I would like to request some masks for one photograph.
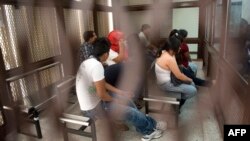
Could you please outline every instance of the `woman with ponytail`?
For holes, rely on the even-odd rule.
[[[182,93],[182,99],[186,99],[190,98],[196,94],[197,92],[196,88],[192,80],[181,72],[177,64],[175,56],[179,51],[180,41],[177,36],[171,36],[166,42],[160,49],[157,54],[157,57],[155,65],[155,70],[157,81],[157,82],[164,91],[167,91],[178,92]],[[182,80],[180,81],[186,82],[179,85],[174,85],[171,81],[171,73],[173,73],[177,79]]]

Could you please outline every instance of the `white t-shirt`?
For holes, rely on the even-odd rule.
[[[112,60],[115,59],[119,54],[111,49],[110,48],[109,55],[109,56],[107,60],[106,59],[106,64],[109,66],[115,64],[116,64],[116,62]]]
[[[145,34],[142,32],[141,31],[138,35],[140,39],[140,40],[144,47],[148,47],[150,44],[149,40],[147,39]]]
[[[76,89],[78,101],[79,101],[80,109],[84,111],[90,110],[96,107],[97,105],[101,100],[96,93],[96,89],[94,83],[95,82],[99,81],[104,79],[104,69],[101,63],[94,58],[90,58],[81,63],[81,64],[77,73],[76,80]]]

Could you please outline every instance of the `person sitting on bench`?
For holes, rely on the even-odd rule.
[[[180,43],[179,39],[175,36],[171,36],[166,42],[159,50],[157,54],[157,57],[155,65],[155,72],[157,80],[158,85],[165,91],[179,92],[182,93],[182,99],[187,99],[192,97],[197,94],[197,90],[194,83],[192,79],[183,74],[180,70],[177,64],[175,56],[178,53],[179,49]],[[176,86],[171,82],[171,71],[175,76],[176,78],[184,82],[186,82]]]
[[[116,116],[110,116],[117,120],[122,120],[132,124],[136,129],[139,133],[143,134],[142,141],[150,141],[151,139],[158,138],[162,136],[162,132],[166,129],[166,123],[161,121],[157,122],[156,120],[151,117],[146,115],[138,110],[132,101],[129,100],[129,93],[125,91],[116,88],[112,86],[105,82],[104,73],[104,69],[102,63],[104,63],[108,57],[109,54],[110,44],[109,40],[106,38],[99,38],[94,44],[93,56],[81,63],[76,78],[76,85],[77,97],[79,102],[80,108],[86,116],[88,116],[93,119],[101,117],[106,114],[101,114],[103,110],[109,115],[111,114]],[[128,98],[128,106],[124,101]],[[109,91],[110,93],[106,92]]]

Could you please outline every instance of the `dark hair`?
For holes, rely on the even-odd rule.
[[[169,37],[176,35],[174,34],[179,34],[179,30],[175,29],[174,29],[170,32]]]
[[[94,58],[95,56],[98,60],[99,58],[99,57],[103,55],[104,53],[108,53],[109,52],[111,43],[110,42],[107,38],[103,37],[102,38],[98,38],[93,44],[94,48],[93,52]]]
[[[178,53],[181,42],[180,41],[176,36],[173,36],[169,37],[162,47],[158,50],[157,55],[157,57],[160,57],[162,53],[163,50],[168,51],[172,50],[176,54]]]
[[[152,27],[148,24],[143,24],[141,27],[141,31],[143,31],[149,28],[150,28]]]
[[[183,36],[180,35],[180,31],[176,29],[174,29],[170,32],[169,37],[169,38],[173,36],[174,36],[182,42],[183,42]]]
[[[186,38],[188,34],[187,30],[183,29],[181,29],[180,28],[179,33],[183,38]]]
[[[93,36],[94,32],[95,31],[85,31],[83,35],[83,37],[86,43],[87,42],[91,39],[89,38],[92,38],[94,35]]]

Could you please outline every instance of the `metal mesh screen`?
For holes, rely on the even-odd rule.
[[[41,95],[41,89],[49,86],[58,81],[62,78],[60,65],[58,65],[41,71],[39,72],[35,72],[23,78],[13,81],[9,83],[10,87],[11,97],[12,95],[12,101],[19,104],[29,106],[33,106],[32,104],[39,102],[39,100],[43,97],[45,96]]]
[[[82,36],[84,28],[83,18],[83,14],[81,10],[68,9],[64,9],[65,24],[66,28],[66,32],[69,37],[79,41],[80,42],[82,42]]]
[[[93,16],[93,12],[91,11],[86,11],[71,9],[64,9],[64,13],[65,21],[66,31],[69,37],[76,39],[74,40],[79,40],[80,43],[83,42],[83,38],[82,36],[84,31],[87,30],[94,30]]]
[[[84,19],[83,17],[84,22],[84,26],[85,30],[94,30],[94,24],[93,11],[83,11],[83,15]]]
[[[97,12],[98,22],[98,33],[101,38],[102,36],[105,37],[108,35],[109,31],[109,23],[108,16],[108,12]]]
[[[31,8],[33,7],[27,7],[26,9],[27,13],[26,20],[28,27],[27,30],[28,30],[27,34],[29,41],[29,48],[31,55],[31,60],[34,62],[41,60],[58,55],[60,55],[61,51],[60,51],[58,35],[57,20],[55,8],[45,7],[37,7]]]
[[[21,49],[28,49],[27,56],[22,57],[30,57],[31,62],[36,62],[48,58],[58,55],[60,55],[60,51],[58,35],[57,20],[55,8],[45,7],[35,7],[21,6],[16,9],[14,6],[8,5],[4,5],[1,12],[2,12],[4,22],[4,26],[0,30],[0,41],[3,57],[4,55],[5,66],[7,70],[10,69],[21,66],[22,59],[23,59],[20,55],[20,45],[18,44],[20,41],[25,48]],[[22,42],[26,40],[28,42]]]
[[[37,77],[33,74],[21,79],[15,80],[17,81],[10,82],[10,88],[12,96],[12,100],[15,102],[21,102],[18,104],[22,104],[27,106],[31,106],[31,97],[37,97],[39,92],[38,81]]]
[[[43,88],[48,86],[60,80],[62,76],[61,75],[60,71],[60,67],[59,65],[42,71],[39,73],[40,81],[41,81],[41,85]]]
[[[1,7],[1,13],[0,13],[2,17],[2,24],[3,24],[0,28],[0,45],[3,56],[4,61],[5,65],[5,69],[8,70],[13,68],[18,67],[22,65],[21,61],[19,48],[17,46],[17,42],[16,29],[14,21],[14,7],[10,5],[6,5]]]

